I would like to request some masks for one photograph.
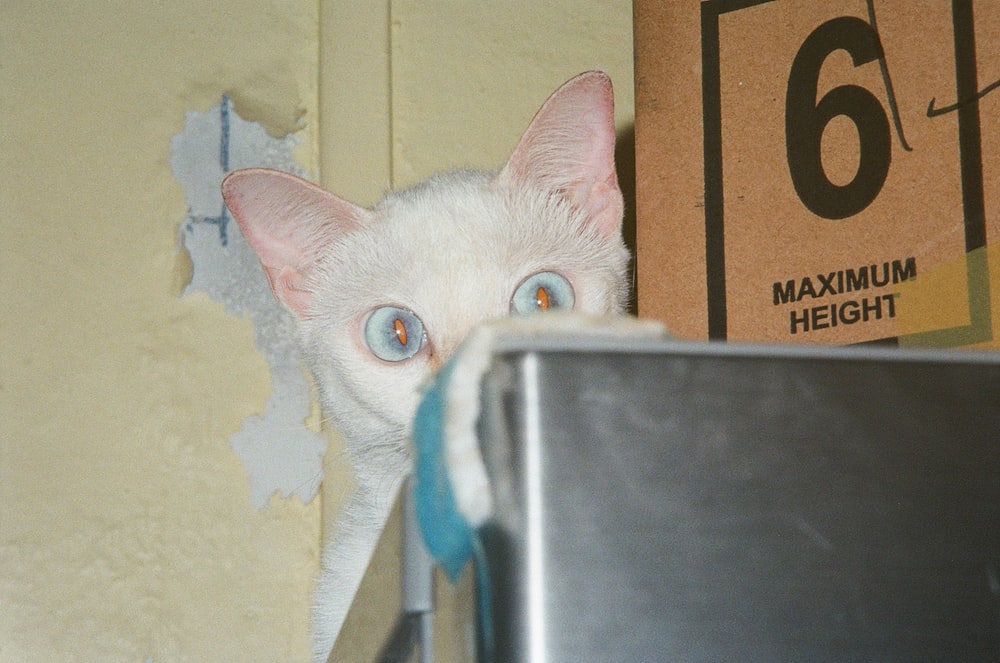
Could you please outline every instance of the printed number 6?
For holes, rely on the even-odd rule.
[[[877,34],[870,24],[853,17],[838,17],[819,26],[805,41],[794,59],[790,72],[786,97],[786,128],[787,160],[795,190],[806,207],[818,216],[829,219],[841,219],[854,215],[866,208],[879,194],[887,176],[891,158],[891,136],[888,118],[880,103],[870,91],[857,85],[842,85],[831,90],[816,104],[817,82],[822,64],[833,51],[843,49],[850,54],[855,67],[881,58],[881,48]],[[860,158],[854,180],[842,186],[832,183],[824,172],[821,153],[821,140],[826,125],[839,114],[854,122],[858,133]]]

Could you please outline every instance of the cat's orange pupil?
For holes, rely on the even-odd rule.
[[[546,288],[540,286],[536,291],[536,304],[539,310],[545,311],[549,308],[550,304],[549,294]]]
[[[398,318],[394,320],[393,325],[396,336],[401,345],[405,347],[408,342],[407,332],[404,323]]]

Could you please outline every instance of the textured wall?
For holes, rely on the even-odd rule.
[[[263,122],[274,136],[298,130],[298,163],[338,191],[366,204],[390,183],[407,184],[437,168],[454,165],[499,166],[539,104],[558,84],[584,68],[603,67],[616,79],[621,127],[631,122],[631,2],[562,1],[543,3],[242,1],[144,3],[9,2],[0,3],[0,578],[0,661],[77,660],[138,661],[305,660],[308,650],[308,598],[319,552],[320,504],[273,498],[264,511],[251,506],[246,472],[227,441],[246,417],[261,412],[270,390],[269,370],[255,344],[249,320],[235,318],[206,296],[178,297],[191,272],[176,235],[186,212],[183,194],[170,172],[169,147],[189,111],[208,111],[227,92],[244,118]],[[333,515],[346,473],[336,445],[329,456],[324,511]]]
[[[162,3],[4,2],[0,11],[0,179],[2,326],[0,389],[0,661],[293,660],[307,656],[308,594],[316,562],[319,502],[275,501],[264,511],[250,506],[246,473],[227,441],[245,417],[261,410],[269,391],[268,369],[256,347],[248,321],[232,317],[205,296],[178,298],[187,270],[176,235],[187,208],[168,164],[170,139],[183,128],[185,110],[208,110],[229,90],[243,114],[265,122],[277,134],[296,128],[299,116],[313,121],[316,107],[316,7],[314,2],[166,2]],[[305,130],[299,159],[308,169],[314,144]]]
[[[538,107],[562,82],[587,69],[603,69],[613,78],[616,94],[616,120],[620,129],[630,126],[634,117],[632,74],[632,30],[630,1],[578,2],[567,1],[537,3],[497,2],[484,11],[480,2],[397,0],[392,7],[393,180],[396,186],[409,184],[436,170],[456,166],[496,168],[507,158]],[[462,26],[458,29],[442,30],[442,25]]]

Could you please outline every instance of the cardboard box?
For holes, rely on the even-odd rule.
[[[679,337],[840,344],[876,341],[913,345],[958,346],[996,344],[1000,278],[1000,5],[990,0],[827,0],[635,0],[638,303],[640,315],[663,319]]]

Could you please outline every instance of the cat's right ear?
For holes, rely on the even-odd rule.
[[[223,199],[260,261],[276,298],[298,318],[309,317],[312,294],[313,273],[323,252],[335,238],[358,227],[370,212],[352,204],[298,177],[271,169],[253,168],[233,171],[222,182]]]

